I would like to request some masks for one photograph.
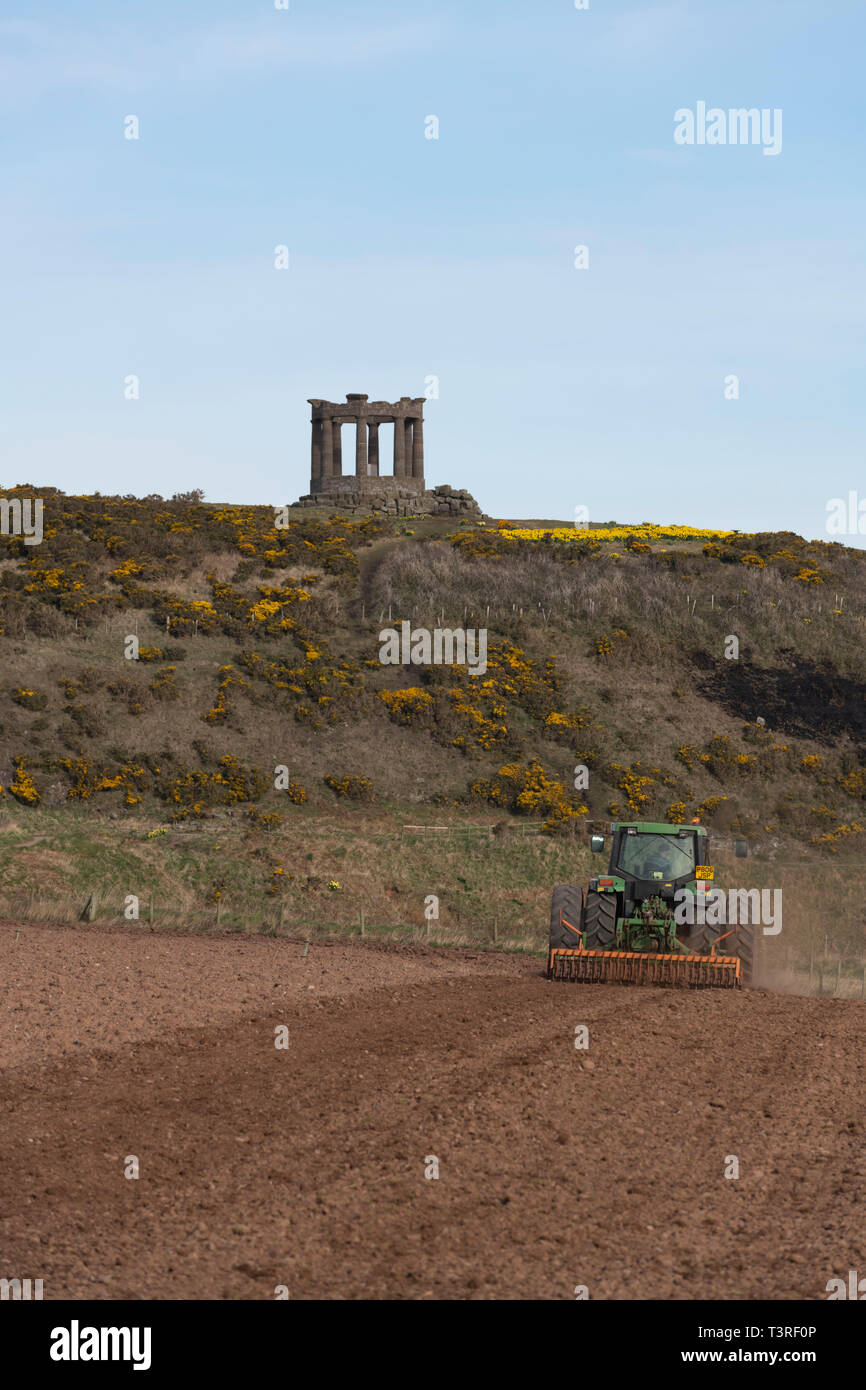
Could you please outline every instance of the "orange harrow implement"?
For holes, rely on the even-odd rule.
[[[701,955],[552,948],[549,954],[548,975],[551,979],[590,983],[608,983],[670,985],[696,988],[707,987],[738,988],[742,985],[740,960],[735,957]]]

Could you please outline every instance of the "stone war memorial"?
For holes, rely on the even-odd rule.
[[[402,397],[398,402],[370,401],[367,394],[348,394],[343,404],[311,397],[311,467],[310,492],[295,505],[339,508],[341,512],[383,512],[399,515],[443,515],[468,514],[481,518],[479,506],[466,490],[441,485],[433,489],[425,489],[423,417],[425,398]],[[391,472],[383,471],[379,431],[381,425],[393,425],[393,459]],[[343,425],[355,426],[353,467],[343,471]]]

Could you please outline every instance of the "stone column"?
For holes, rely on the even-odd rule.
[[[332,476],[337,477],[342,477],[342,455],[341,434],[342,422],[334,419],[333,424]]]
[[[324,417],[321,422],[322,433],[321,454],[321,477],[326,479],[332,476],[334,463],[333,452],[333,439],[332,420],[328,417]]]
[[[414,420],[412,466],[412,475],[414,479],[423,480],[424,474],[423,429],[423,418],[419,417]]]
[[[379,453],[378,422],[369,422],[369,451],[368,476],[379,477]]]
[[[312,424],[311,447],[311,485],[320,480],[322,475],[322,421],[313,419]]]
[[[408,418],[403,421],[404,433],[404,446],[405,476],[410,479],[413,475],[413,424],[411,419]]]
[[[405,458],[405,423],[403,417],[396,417],[394,423],[394,447],[393,470],[394,478],[403,478],[405,474],[404,462]]]
[[[355,474],[357,478],[366,478],[367,474],[367,423],[363,417],[359,417],[356,422]]]

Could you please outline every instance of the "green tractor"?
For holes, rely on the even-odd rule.
[[[732,929],[706,925],[703,910],[706,891],[714,886],[707,830],[697,824],[614,823],[608,873],[591,879],[586,890],[571,884],[558,885],[553,892],[550,923],[548,973],[550,979],[595,982],[674,984],[736,988],[751,982],[754,962],[754,925],[744,924]],[[605,845],[604,835],[592,835],[591,850],[602,853]]]

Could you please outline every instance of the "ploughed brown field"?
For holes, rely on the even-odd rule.
[[[593,1298],[825,1298],[828,1279],[866,1268],[866,1006],[858,1002],[748,992],[663,990],[547,983],[538,958],[340,944],[304,946],[278,939],[153,934],[145,928],[52,927],[0,923],[0,1277],[43,1278],[45,1298],[272,1299],[281,1284],[293,1299],[573,1298],[579,1285]],[[589,1028],[589,1050],[574,1047],[578,1024]],[[123,1177],[131,1155],[140,1161],[138,1180]],[[280,1024],[288,1028],[289,1048],[274,1047]],[[424,1178],[432,1155],[439,1160],[439,1180]],[[732,1156],[739,1160],[739,1179],[724,1177]]]

